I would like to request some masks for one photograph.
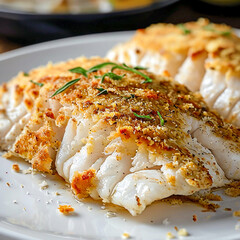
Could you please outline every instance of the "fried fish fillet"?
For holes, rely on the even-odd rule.
[[[21,74],[1,87],[1,93],[0,97],[3,110],[7,111],[9,104],[5,104],[3,100],[9,97],[13,85],[25,86],[20,100],[15,105],[16,109],[27,99],[31,97],[35,100],[32,108],[22,111],[21,116],[30,115],[29,119],[16,134],[16,138],[10,144],[5,137],[16,123],[12,121],[8,131],[1,127],[1,146],[9,148],[9,153],[25,159],[31,163],[34,168],[47,172],[55,170],[70,184],[73,192],[78,198],[89,197],[125,207],[133,215],[139,214],[150,204],[155,201],[175,194],[188,195],[200,190],[223,186],[232,179],[240,179],[240,130],[225,122],[217,115],[209,110],[199,94],[191,92],[184,86],[173,81],[169,78],[152,74],[144,70],[113,63],[106,59],[94,58],[90,59],[79,58],[74,60],[32,70],[27,78]],[[7,121],[8,115],[2,115],[1,122]],[[68,71],[76,68],[81,69],[80,73]],[[97,65],[96,70],[86,71]],[[36,95],[32,96],[32,91],[38,91]]]
[[[177,81],[185,85],[192,91],[199,91],[210,108],[214,109],[220,113],[225,119],[239,127],[240,125],[240,39],[234,32],[232,28],[226,25],[210,23],[207,19],[200,19],[196,22],[190,22],[183,24],[176,25],[170,24],[156,24],[144,29],[139,29],[131,40],[125,43],[120,44],[108,52],[107,57],[112,60],[126,63],[134,66],[138,65],[148,67],[150,71],[159,74],[171,75]]]

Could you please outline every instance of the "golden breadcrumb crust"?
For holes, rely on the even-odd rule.
[[[200,159],[188,151],[186,139],[189,135],[183,130],[186,126],[186,118],[194,117],[210,126],[213,134],[220,136],[227,140],[233,140],[237,146],[231,150],[239,152],[240,130],[226,123],[216,114],[210,111],[199,94],[190,92],[187,88],[165,77],[157,76],[144,70],[140,70],[152,79],[152,83],[143,83],[145,79],[140,75],[124,70],[115,69],[114,73],[125,76],[119,81],[106,77],[102,84],[100,79],[95,77],[110,71],[111,66],[107,66],[85,77],[81,74],[72,73],[68,70],[78,66],[88,69],[94,65],[108,61],[107,59],[94,58],[90,59],[81,58],[69,61],[32,70],[28,78],[45,85],[41,89],[38,85],[39,96],[35,102],[33,114],[24,131],[14,144],[13,153],[30,161],[35,169],[51,172],[53,160],[50,149],[58,150],[60,143],[52,140],[55,134],[54,126],[63,126],[70,117],[60,110],[55,116],[50,108],[44,108],[44,102],[49,100],[51,95],[58,89],[71,80],[79,78],[82,79],[63,92],[50,99],[59,103],[63,106],[69,106],[73,109],[71,113],[72,117],[82,114],[86,118],[105,121],[109,125],[116,127],[116,131],[109,136],[114,139],[120,136],[124,142],[131,138],[139,145],[142,145],[150,150],[151,154],[156,157],[160,156],[170,161],[169,168],[179,168],[182,174],[190,185],[197,187],[209,187],[212,183],[212,178]],[[94,173],[90,172],[82,175],[76,174],[73,188],[76,194],[85,195],[93,185]],[[99,95],[97,88],[107,89],[107,94]],[[37,130],[31,130],[41,122],[44,122],[43,126]],[[89,181],[83,181],[85,174],[90,174]],[[136,113],[141,116],[148,115],[151,119],[137,117]],[[170,177],[169,181],[173,186],[176,180]],[[164,121],[163,126],[158,113],[160,113]],[[29,81],[27,85],[33,85]],[[25,81],[25,76],[21,77]],[[17,78],[21,83],[21,78]]]
[[[208,62],[206,65],[207,68],[215,69],[231,75],[235,75],[240,76],[240,38],[236,35],[231,27],[224,24],[218,24],[210,23],[209,20],[202,18],[195,22],[188,22],[183,25],[164,24],[162,23],[152,25],[145,29],[139,29],[136,33],[132,40],[127,43],[126,48],[131,48],[131,45],[140,48],[135,51],[141,56],[142,52],[151,51],[154,53],[159,53],[166,58],[172,54],[170,53],[177,53],[185,55],[189,55],[193,58],[202,53],[206,52],[213,61]]]

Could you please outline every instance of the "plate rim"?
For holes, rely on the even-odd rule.
[[[135,30],[129,30],[125,31],[108,32],[104,33],[96,33],[84,35],[70,37],[53,40],[48,41],[29,45],[29,46],[20,47],[20,48],[8,51],[0,54],[0,62],[12,58],[22,55],[38,51],[47,50],[47,49],[64,47],[76,45],[80,43],[80,40],[82,44],[83,43],[99,41],[103,41],[107,38],[110,42],[112,38],[113,39],[116,39],[116,36],[121,36],[122,38],[126,38],[126,40],[130,37],[135,33]]]

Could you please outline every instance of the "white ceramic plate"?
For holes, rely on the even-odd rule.
[[[174,227],[182,228],[186,228],[190,235],[184,239],[199,240],[235,240],[240,239],[240,223],[237,218],[232,216],[232,212],[225,211],[224,208],[230,208],[234,211],[240,209],[240,198],[232,198],[222,195],[224,200],[218,203],[222,206],[215,212],[201,212],[202,208],[198,206],[188,203],[181,205],[170,205],[166,203],[160,202],[155,203],[146,209],[142,215],[133,218],[127,211],[113,209],[107,206],[105,210],[101,208],[102,204],[91,201],[82,203],[77,202],[63,182],[57,177],[40,174],[33,175],[13,172],[11,168],[14,162],[0,157],[0,240],[25,239],[45,239],[49,240],[58,239],[90,239],[113,240],[122,239],[122,234],[127,233],[132,237],[129,239],[150,240],[166,239],[167,231],[178,237]],[[81,55],[92,56],[97,55],[104,56],[107,50],[117,43],[127,39],[132,35],[132,31],[122,33],[112,33],[70,38],[37,45],[24,48],[0,55],[0,70],[1,82],[7,81],[20,70],[27,71],[34,67],[41,65],[45,65],[50,60],[55,62],[77,57]],[[59,204],[71,204],[75,209],[75,213],[70,216],[65,216],[60,214],[57,209]],[[48,182],[49,188],[45,190],[41,190],[39,185],[44,179]],[[20,169],[26,169],[30,166],[23,161],[19,161]],[[109,210],[116,212],[116,216],[108,218],[107,215]],[[197,215],[197,222],[193,221],[193,214]],[[163,224],[163,222],[167,217],[169,224]],[[61,194],[56,196],[56,190]],[[239,230],[234,229],[239,227]],[[6,184],[9,183],[10,187]]]

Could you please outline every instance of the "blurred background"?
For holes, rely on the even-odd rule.
[[[0,0],[0,53],[31,44],[57,39],[94,33],[129,30],[134,30],[140,28],[144,28],[153,23],[162,22],[177,23],[195,20],[200,17],[205,17],[216,23],[226,23],[236,28],[240,28],[240,0]]]

